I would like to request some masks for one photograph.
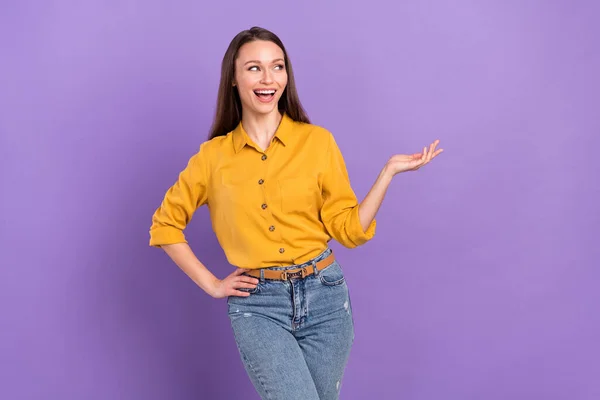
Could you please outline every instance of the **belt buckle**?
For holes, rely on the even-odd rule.
[[[305,267],[303,267],[298,271],[291,273],[284,271],[280,274],[283,280],[288,280],[288,279],[297,277],[304,278],[307,276],[307,271]]]

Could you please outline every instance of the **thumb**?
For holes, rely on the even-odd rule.
[[[238,268],[230,275],[234,275],[235,276],[243,274],[243,273],[248,271],[248,269]]]

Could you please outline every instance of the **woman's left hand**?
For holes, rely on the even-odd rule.
[[[443,152],[443,149],[436,150],[437,145],[439,144],[439,140],[435,140],[428,148],[424,147],[422,153],[417,153],[410,155],[399,154],[391,157],[385,165],[385,169],[394,176],[399,173],[409,171],[413,171],[417,170],[425,165],[438,155]]]

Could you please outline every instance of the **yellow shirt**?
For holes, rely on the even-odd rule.
[[[167,192],[160,206],[153,216],[150,231],[150,246],[156,246],[183,242],[187,243],[183,231],[196,209],[204,204],[208,206],[214,232],[230,264],[238,267],[251,269],[273,266],[287,266],[302,263],[314,257],[327,248],[327,242],[333,238],[346,247],[353,248],[366,242],[375,235],[376,220],[364,232],[359,219],[357,198],[351,186],[343,157],[331,133],[322,127],[296,122],[284,114],[275,135],[268,148],[264,152],[250,139],[240,123],[234,131],[202,143],[198,152],[190,158],[187,166],[180,174],[178,180]]]

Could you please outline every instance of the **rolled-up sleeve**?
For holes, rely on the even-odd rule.
[[[161,204],[152,217],[152,223],[150,229],[150,246],[157,247],[168,244],[181,243],[187,243],[183,230],[191,220],[195,211],[207,202],[207,193],[208,171],[205,153],[205,142],[197,153],[189,159],[187,166],[179,175],[178,180],[169,188],[164,197]]]
[[[372,221],[366,231],[363,230],[358,214],[359,206],[357,198],[351,186],[346,166],[341,152],[332,134],[330,133],[325,165],[322,182],[323,205],[321,211],[321,218],[330,236],[346,247],[351,248],[364,244],[374,236],[376,228],[376,219]]]

